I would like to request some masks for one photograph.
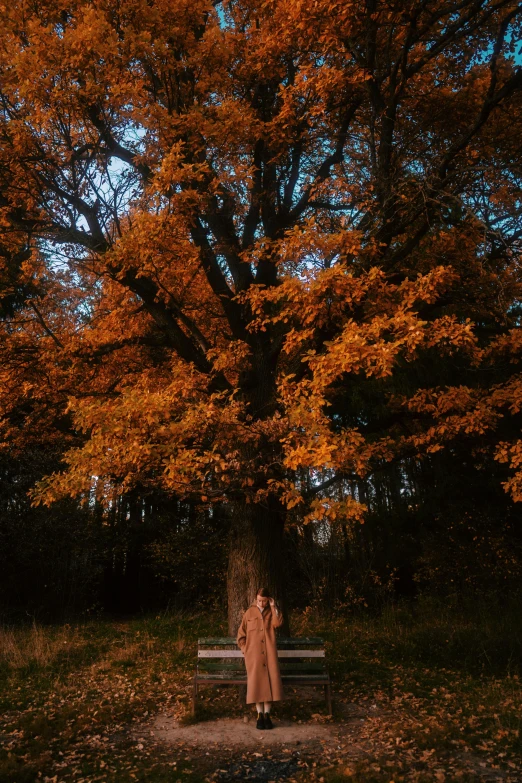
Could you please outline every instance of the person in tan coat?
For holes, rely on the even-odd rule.
[[[247,685],[246,704],[256,703],[258,717],[256,729],[272,729],[273,725],[270,716],[271,702],[283,700],[283,691],[276,644],[275,629],[283,623],[283,616],[266,588],[259,588],[256,599],[244,613],[237,635],[237,644],[243,652],[247,674]]]

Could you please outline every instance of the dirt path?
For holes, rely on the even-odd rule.
[[[298,722],[274,718],[274,729],[262,731],[257,729],[255,717],[245,718],[222,718],[184,725],[177,720],[174,713],[164,712],[134,731],[133,738],[145,747],[151,743],[164,749],[175,748],[182,750],[185,761],[190,760],[207,773],[204,779],[218,783],[272,783],[293,780],[338,748],[338,727],[318,722]]]
[[[182,725],[167,713],[160,715],[145,729],[151,738],[170,744],[180,743],[184,745],[201,746],[209,750],[237,749],[258,747],[262,749],[285,745],[295,748],[300,746],[307,749],[335,742],[337,737],[331,726],[315,723],[297,723],[286,720],[274,720],[274,729],[267,731],[257,730],[255,718],[251,718],[247,721],[239,719],[227,718],[205,721],[191,725]]]

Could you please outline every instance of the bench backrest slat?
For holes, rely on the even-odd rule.
[[[221,671],[228,671],[245,672],[245,667],[243,662],[233,663],[218,663],[210,662],[203,658],[199,663],[199,670],[204,672]],[[311,663],[293,663],[282,662],[280,665],[281,672],[290,671],[325,671],[324,661]]]
[[[324,639],[317,637],[303,637],[299,638],[289,637],[277,637],[277,647],[284,647],[298,645],[324,645]],[[210,646],[223,645],[236,645],[236,637],[204,637],[198,639],[198,645]]]
[[[240,649],[234,650],[198,650],[198,658],[243,658],[243,653]]]
[[[318,658],[325,658],[325,650],[300,650],[296,649],[292,650],[278,650],[278,658],[293,658],[297,657]]]
[[[325,658],[325,650],[278,650],[278,658],[300,658],[304,657],[309,658]],[[206,650],[198,650],[198,658],[244,658],[242,650],[210,650],[204,649]]]

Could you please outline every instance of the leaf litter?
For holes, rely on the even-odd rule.
[[[149,783],[250,780],[257,781],[366,781],[373,783],[492,782],[518,783],[522,780],[521,747],[522,694],[518,675],[479,676],[443,667],[387,663],[361,649],[357,654],[362,674],[348,664],[335,668],[334,719],[327,717],[321,691],[289,688],[288,699],[275,707],[274,722],[290,723],[306,732],[308,726],[329,730],[329,737],[276,745],[275,739],[259,739],[251,723],[258,748],[221,744],[213,747],[182,742],[165,743],[154,729],[159,719],[192,728],[189,712],[193,658],[191,647],[173,656],[168,637],[152,636],[133,652],[133,666],[124,657],[107,654],[65,670],[11,671],[0,694],[0,781],[31,783],[131,783],[141,779]],[[198,729],[225,714],[243,726],[247,711],[237,696],[237,689],[220,687],[202,693],[197,725]],[[132,623],[127,623],[117,633],[131,634]]]

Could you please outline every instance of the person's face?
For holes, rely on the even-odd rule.
[[[266,596],[257,595],[257,603],[260,608],[264,609],[267,605],[269,601],[269,600]]]

